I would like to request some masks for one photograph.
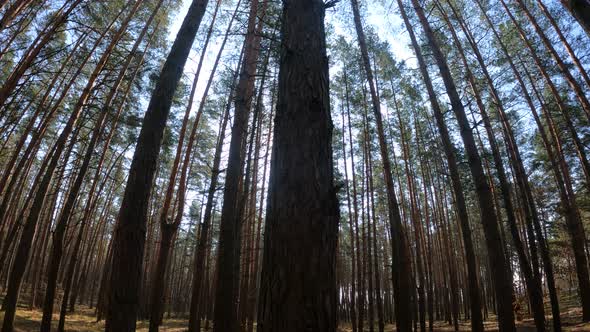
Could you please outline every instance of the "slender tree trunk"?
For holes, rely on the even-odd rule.
[[[581,63],[578,57],[575,53],[572,47],[557,24],[557,23],[545,5],[542,0],[536,0],[537,3],[542,12],[556,32],[560,41],[563,45],[579,72],[582,77],[588,88],[590,88],[590,78],[586,70]],[[590,4],[589,2],[587,10],[590,11]],[[590,14],[589,19],[590,21]]]
[[[414,8],[422,25],[440,71],[455,114],[459,124],[461,135],[468,157],[469,165],[475,185],[479,203],[480,214],[486,240],[494,282],[498,307],[498,314],[499,328],[504,331],[515,331],[514,314],[512,310],[512,298],[513,294],[511,278],[508,273],[508,263],[505,256],[499,230],[498,220],[491,191],[483,169],[480,156],[476,146],[474,137],[461,100],[452,77],[445,57],[440,48],[433,32],[422,8],[417,0],[412,0]]]
[[[590,320],[590,279],[588,270],[587,259],[584,247],[585,239],[584,229],[581,223],[574,193],[569,180],[569,170],[565,159],[561,150],[560,139],[554,130],[554,143],[557,146],[559,166],[563,175],[565,188],[567,192],[561,194],[562,200],[564,207],[568,229],[570,233],[576,266],[580,294],[583,312],[583,319],[586,321]],[[565,107],[558,91],[531,45],[529,40],[524,32],[503,0],[501,0],[502,5],[513,23],[517,27],[520,36],[529,49],[534,60],[543,77],[545,78],[553,95],[556,100],[569,132],[573,140],[587,180],[587,186],[590,186],[590,165],[584,151],[585,148],[581,142],[574,128],[567,109]],[[550,119],[549,114],[546,118]]]
[[[44,28],[25,52],[23,57],[0,89],[0,106],[7,107],[6,103],[9,97],[17,86],[18,83],[26,71],[33,63],[37,56],[41,51],[49,42],[56,32],[57,29],[63,25],[74,10],[83,0],[73,0],[71,1],[66,1],[62,7],[55,13],[53,18]]]
[[[407,245],[395,192],[388,150],[384,133],[380,102],[377,96],[371,67],[357,0],[351,0],[353,11],[357,38],[360,45],[365,73],[366,73],[371,95],[378,136],[384,175],[384,179],[387,191],[389,219],[392,237],[392,270],[395,302],[396,320],[398,331],[410,331],[411,327],[410,302],[411,304],[411,283],[410,279],[411,273],[411,264]]]
[[[348,167],[346,147],[346,129],[345,110],[343,105],[342,110],[342,148],[344,164],[344,172],[346,184],[347,204],[349,227],[349,233],[351,244],[351,250],[350,254],[351,258],[351,273],[350,304],[350,311],[352,331],[357,332],[357,312],[356,299],[357,295],[356,284],[356,271],[357,267],[356,260],[357,253],[354,249],[359,250],[355,244],[354,218],[356,220],[356,211],[353,211],[351,207],[350,181],[348,175]],[[351,143],[351,151],[352,149],[352,141]],[[352,153],[350,158],[353,158]],[[345,74],[345,81],[347,78]],[[345,82],[345,83],[347,87],[347,82]],[[350,126],[349,122],[348,126]]]
[[[33,204],[26,220],[17,254],[18,264],[15,265],[11,274],[9,283],[10,287],[9,291],[4,301],[7,311],[4,321],[3,328],[3,332],[12,331],[12,327],[14,316],[14,312],[21,282],[28,261],[31,242],[35,234],[36,227],[48,187],[53,177],[54,172],[61,157],[67,140],[77,124],[83,107],[89,98],[99,74],[101,73],[118,39],[122,32],[120,30],[113,38],[112,42],[105,50],[103,54],[97,63],[93,72],[89,78],[86,85],[73,109],[67,122],[60,134],[54,146],[54,150],[53,154],[36,191],[32,193],[33,197]],[[66,154],[65,158],[66,162],[69,154]],[[69,202],[73,205],[73,201]]]
[[[105,331],[135,331],[139,299],[139,293],[142,269],[143,251],[145,244],[145,226],[147,218],[147,211],[150,194],[163,134],[175,91],[209,0],[193,0],[161,72],[146,112],[130,169],[129,176],[118,217],[113,243],[113,259],[109,290],[110,296],[108,313]]]
[[[580,85],[575,79],[560,56],[555,49],[553,45],[536,20],[522,0],[517,0],[516,3],[531,23],[534,29],[539,36],[563,75],[579,101],[589,120],[590,120],[590,103]],[[527,44],[527,46],[532,53],[535,50]],[[501,4],[505,5],[504,0]],[[588,9],[590,9],[589,5]]]
[[[214,332],[233,332],[238,330],[237,301],[239,283],[240,233],[242,216],[239,215],[239,196],[242,191],[242,172],[244,161],[243,149],[247,135],[248,121],[252,100],[257,62],[259,54],[260,42],[260,37],[263,21],[257,19],[259,14],[265,11],[259,11],[259,0],[251,0],[246,38],[244,42],[244,56],[242,60],[241,70],[235,94],[235,108],[224,191],[220,225],[220,232],[218,249],[217,274],[215,293]]]
[[[348,139],[350,143],[351,168],[352,184],[352,195],[354,215],[354,238],[355,246],[357,249],[356,262],[358,289],[357,293],[358,301],[358,318],[357,322],[358,324],[357,331],[363,331],[364,307],[364,297],[363,274],[361,266],[361,255],[359,221],[359,210],[358,203],[356,173],[354,155],[354,144],[352,136],[352,127],[350,107],[350,97],[348,75],[347,76],[346,66],[344,66],[344,76],[345,90],[346,108],[348,127]]]
[[[16,1],[10,6],[6,10],[0,20],[0,31],[1,31],[11,24],[14,19],[34,1],[32,0],[22,0],[20,1]]]
[[[519,184],[524,187],[521,189],[526,195],[532,216],[536,235],[541,251],[541,256],[543,260],[543,266],[547,280],[547,285],[550,297],[553,317],[553,327],[556,332],[561,331],[561,323],[559,305],[553,270],[553,266],[549,252],[549,249],[542,231],[541,225],[530,186],[520,159],[520,153],[514,137],[511,141],[513,148],[514,161],[516,161],[516,170],[520,179]],[[535,118],[545,146],[549,154],[552,155],[552,149],[537,114],[535,106],[523,80],[497,30],[479,1],[476,1],[486,21],[492,30],[496,39],[509,64],[514,75],[518,81],[526,101]],[[510,133],[512,130],[506,116],[501,113],[501,118],[507,131]],[[555,175],[560,177],[558,168],[554,168]],[[498,96],[494,89],[491,89],[494,96]],[[509,141],[508,146],[511,146]]]
[[[71,215],[74,211],[75,205],[93,155],[95,153],[94,148],[97,143],[103,128],[110,104],[116,92],[117,88],[122,80],[131,61],[131,57],[129,56],[126,63],[118,76],[114,86],[111,90],[104,107],[101,111],[95,124],[90,141],[88,144],[80,169],[69,192],[56,225],[53,236],[51,255],[49,263],[48,283],[47,284],[41,328],[41,332],[49,332],[51,327],[51,322],[57,277],[62,255],[64,235]],[[106,49],[99,63],[106,63],[110,54],[115,47],[138,8],[142,3],[142,1],[137,1]],[[131,54],[135,52],[149,25],[149,22],[145,27],[143,32],[135,44]],[[93,76],[98,74],[104,65],[101,65],[96,67]],[[63,301],[67,302],[67,298]]]
[[[560,0],[563,5],[578,22],[583,29],[584,29],[586,33],[590,38],[590,4],[588,0]]]
[[[456,209],[464,245],[467,268],[469,288],[469,300],[471,312],[471,329],[475,332],[483,332],[483,318],[481,314],[481,301],[477,277],[478,276],[475,258],[475,254],[467,210],[462,183],[457,163],[455,149],[451,141],[441,108],[429,74],[427,70],[427,65],[411,24],[406,13],[402,0],[398,0],[398,6],[411,39],[412,44],[419,64],[421,75],[427,89],[430,103],[432,108],[442,143],[448,166],[455,199]]]
[[[204,266],[207,250],[207,245],[209,237],[209,230],[211,226],[213,203],[217,186],[220,169],[219,170],[223,145],[225,129],[228,119],[232,101],[234,94],[234,88],[240,66],[236,70],[228,98],[224,115],[222,120],[222,124],[216,147],[212,171],[212,176],[209,188],[205,210],[199,238],[197,243],[194,267],[196,272],[193,276],[192,283],[192,291],[189,318],[189,332],[196,332],[200,331],[200,319],[199,315],[200,309],[200,303],[203,292],[204,274]],[[240,5],[239,0],[235,9],[225,34],[225,36],[216,59],[207,87],[202,99],[198,112],[202,112],[205,102],[208,90],[210,86],[227,40]],[[241,62],[244,50],[243,48],[238,62]]]
[[[487,134],[500,185],[505,210],[514,245],[515,246],[521,269],[523,273],[537,329],[540,330],[545,330],[545,322],[541,281],[538,269],[533,270],[530,264],[522,241],[519,234],[514,206],[512,202],[512,197],[511,190],[493,129],[474,76],[470,68],[461,43],[443,7],[439,4],[438,6],[443,18],[448,26],[468,77],[468,80],[478,107],[480,111]],[[537,253],[535,244],[531,241],[531,259],[536,259]],[[501,104],[500,100],[496,100],[496,104],[500,102],[499,108]]]

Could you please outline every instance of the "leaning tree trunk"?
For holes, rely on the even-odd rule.
[[[111,44],[107,47],[98,61],[71,113],[54,146],[54,150],[47,168],[44,172],[38,187],[30,194],[33,198],[33,202],[25,223],[19,244],[16,259],[17,264],[14,265],[9,282],[9,290],[3,303],[6,307],[6,313],[3,324],[3,332],[12,331],[12,326],[22,279],[30,256],[31,242],[35,234],[36,228],[48,188],[52,180],[55,171],[63,152],[68,139],[78,124],[80,115],[84,106],[88,100],[98,78],[103,69],[106,64],[111,52],[115,46],[121,32],[118,32],[113,38]],[[64,158],[66,162],[69,156],[69,152]],[[112,20],[111,25],[115,22]],[[58,253],[61,257],[61,252]]]
[[[565,78],[568,84],[575,94],[587,117],[590,121],[590,102],[587,98],[583,89],[573,76],[568,67],[557,52],[555,48],[537,21],[522,0],[516,0],[519,9],[523,12],[530,22],[553,59],[556,63],[559,70]],[[527,44],[532,53],[535,50]],[[505,7],[505,3],[503,0],[502,3]]]
[[[213,15],[205,40],[196,72],[194,78],[189,99],[185,111],[179,135],[176,152],[170,174],[162,208],[160,214],[160,229],[161,239],[158,251],[158,255],[153,274],[153,280],[150,294],[151,298],[149,302],[150,308],[150,313],[149,332],[155,332],[159,331],[159,327],[162,323],[162,318],[164,310],[164,304],[165,294],[167,287],[166,282],[167,268],[171,249],[174,245],[174,240],[181,221],[184,208],[184,202],[186,175],[188,168],[193,145],[203,109],[199,109],[192,125],[192,129],[185,152],[185,157],[183,161],[181,170],[180,167],[186,133],[187,128],[189,124],[189,118],[192,107],[198,81],[207,49],[216,20],[217,15],[220,4],[219,0],[216,3]],[[180,169],[181,173],[181,177],[176,197],[177,201],[177,213],[180,217],[178,221],[175,220],[171,222],[169,219],[169,212],[176,183],[177,174]]]
[[[464,107],[454,82],[446,59],[430,26],[423,9],[417,0],[412,0],[414,8],[424,30],[428,41],[438,66],[451,102],[452,108],[458,120],[461,135],[468,157],[469,167],[474,181],[479,204],[480,214],[489,256],[497,306],[499,327],[503,331],[516,331],[512,306],[512,298],[513,294],[511,278],[509,274],[509,265],[505,257],[492,193],[482,166],[482,162],[475,141],[471,127],[466,115]]]
[[[536,0],[537,3],[542,12],[556,32],[559,39],[566,50],[571,59],[575,65],[583,79],[586,84],[586,88],[590,88],[590,78],[586,70],[583,66],[579,58],[574,51],[571,45],[567,40],[565,36],[555,20],[553,16],[545,5],[542,0]],[[590,5],[587,9],[587,11],[590,11]]]
[[[580,25],[585,31],[590,38],[590,0],[560,0],[563,5],[572,15],[576,19]]]
[[[434,115],[441,139],[447,162],[454,193],[458,219],[463,239],[467,269],[469,289],[469,300],[471,312],[471,330],[477,332],[483,332],[483,318],[481,312],[481,300],[477,277],[478,274],[473,243],[466,204],[454,146],[451,141],[441,108],[429,74],[427,68],[427,64],[424,58],[413,29],[401,0],[398,0],[398,5],[406,27],[408,31],[419,65],[423,80],[427,89],[429,99]]]
[[[14,70],[6,80],[0,89],[0,107],[6,107],[6,102],[14,90],[17,86],[19,81],[23,76],[28,68],[32,65],[37,56],[41,51],[50,41],[54,36],[58,28],[62,26],[73,11],[83,0],[73,0],[71,3],[65,2],[63,6],[56,12],[54,17],[48,24],[39,34],[28,49],[25,52],[23,57]]]
[[[19,0],[21,1],[16,1],[10,6],[6,10],[3,15],[0,19],[0,31],[4,30],[19,14],[31,4],[33,0]]]
[[[488,140],[497,172],[497,176],[500,183],[501,194],[503,201],[509,227],[520,264],[521,271],[523,273],[536,326],[538,330],[544,330],[545,326],[545,322],[541,279],[537,268],[532,269],[523,242],[520,237],[518,229],[515,211],[512,198],[512,191],[505,170],[500,152],[486,108],[483,101],[473,73],[471,70],[463,48],[456,32],[449,18],[441,4],[437,3],[440,12],[450,31],[461,60],[465,69],[469,84],[471,88],[483,121],[488,136]],[[537,256],[536,244],[532,241],[530,245],[531,251],[531,260],[533,260],[533,267]],[[497,107],[501,107],[501,100],[495,100]]]
[[[256,67],[259,53],[263,20],[258,20],[259,9],[259,0],[251,0],[247,31],[244,43],[244,51],[239,79],[236,87],[235,100],[234,121],[231,133],[231,137],[223,198],[223,205],[221,213],[217,268],[216,275],[214,322],[214,332],[229,332],[236,331],[238,327],[237,304],[239,281],[240,233],[242,217],[239,212],[239,198],[242,191],[242,171],[245,157],[242,151],[247,137],[248,121],[252,101],[255,79]]]
[[[525,194],[528,203],[531,216],[533,220],[536,235],[539,242],[545,275],[550,298],[553,317],[553,323],[554,331],[558,332],[561,331],[561,323],[559,305],[551,259],[548,247],[542,231],[537,209],[521,158],[520,153],[512,132],[512,128],[502,108],[499,108],[500,116],[504,124],[505,131],[511,139],[508,143],[508,147],[512,147],[513,162],[514,162],[521,189]],[[522,90],[527,103],[536,120],[538,119],[535,106],[523,80],[496,28],[491,21],[485,10],[478,0],[477,4],[482,12],[483,16],[490,27],[510,67]],[[473,37],[469,37],[476,55],[480,62],[494,98],[499,100],[499,96],[494,87],[490,75],[486,74],[487,70]],[[546,148],[551,149],[543,130],[541,133]],[[556,166],[554,171],[559,172]],[[540,126],[540,119],[538,122]]]
[[[577,208],[576,200],[569,177],[569,171],[566,160],[561,153],[558,153],[558,159],[560,167],[563,173],[565,186],[568,192],[562,196],[562,205],[571,207],[565,209],[567,223],[571,238],[575,261],[584,320],[590,322],[590,276],[587,263],[587,259],[584,247],[585,238],[584,231]],[[586,179],[586,185],[590,189],[590,165],[585,153],[585,147],[581,141],[574,127],[568,110],[560,94],[539,57],[532,46],[530,40],[509,9],[504,0],[500,0],[501,3],[510,19],[517,29],[521,38],[528,48],[535,63],[548,85],[550,90],[556,101],[561,114],[565,121],[566,126],[571,136]],[[555,143],[558,151],[560,150],[559,136],[555,133]]]
[[[53,234],[51,257],[49,262],[48,277],[41,329],[42,332],[49,332],[51,328],[51,322],[57,277],[63,250],[63,241],[69,220],[74,210],[77,199],[90,164],[91,159],[95,152],[94,149],[98,141],[108,113],[108,106],[102,109],[95,124],[90,141],[88,144],[80,169],[74,181],[73,185],[69,191]],[[127,26],[143,1],[137,1],[120,27],[113,37],[99,61],[99,65],[96,67],[92,77],[97,77],[106,63],[112,51],[116,46],[120,38],[125,31]],[[126,62],[117,78],[115,85],[110,92],[105,105],[109,105],[112,100],[123,77],[131,61],[132,57],[128,56]],[[147,29],[148,24],[135,44],[131,54],[136,50]],[[92,78],[90,82],[92,85]]]
[[[332,126],[330,113],[328,63],[324,29],[325,3],[320,0],[283,0],[282,35],[277,110],[275,120],[274,138],[268,200],[258,317],[258,331],[301,331],[305,330],[335,332],[337,324],[336,251],[338,235],[339,211],[334,182],[332,148]]]
[[[146,112],[130,169],[129,176],[118,217],[113,243],[112,267],[109,290],[110,298],[105,331],[135,331],[137,314],[139,303],[139,295],[145,239],[145,227],[147,219],[147,210],[163,134],[174,94],[182,73],[198,29],[207,6],[208,0],[193,0],[161,72]]]

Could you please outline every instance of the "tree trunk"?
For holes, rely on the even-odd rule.
[[[536,0],[537,3],[542,12],[556,32],[560,41],[563,45],[579,72],[582,77],[588,88],[590,88],[590,78],[586,70],[581,63],[578,57],[575,53],[572,47],[564,35],[562,31],[544,3],[540,0]],[[588,8],[585,10],[590,11],[590,3],[588,3]],[[589,15],[589,21],[590,19],[590,13]],[[584,0],[587,2],[589,0]]]
[[[556,157],[563,176],[563,181],[566,192],[560,194],[565,212],[567,226],[570,233],[576,266],[580,296],[583,312],[583,318],[586,322],[590,320],[590,279],[588,270],[587,259],[584,247],[585,239],[584,229],[580,219],[575,196],[570,179],[569,168],[561,150],[560,138],[555,130],[553,130],[554,142],[557,148],[557,153]],[[586,177],[586,184],[590,189],[590,165],[585,153],[585,147],[581,142],[571,120],[568,112],[558,91],[539,58],[532,47],[525,33],[516,20],[504,1],[505,0],[501,0],[501,3],[512,22],[517,28],[520,36],[529,49],[534,60],[539,70],[546,81],[558,105],[561,114],[566,122],[566,126],[572,138]],[[547,114],[548,122],[552,122],[550,115]]]
[[[384,175],[384,179],[387,191],[389,221],[392,237],[392,270],[395,302],[396,320],[398,330],[403,332],[410,331],[411,327],[411,316],[410,312],[411,294],[411,264],[407,245],[395,192],[388,150],[384,133],[380,102],[377,96],[364,33],[363,29],[357,0],[351,0],[353,11],[357,37],[361,50],[364,69],[366,74],[370,89],[375,119],[376,123]]]
[[[575,79],[562,59],[555,49],[553,45],[536,20],[522,0],[517,0],[516,2],[518,6],[529,20],[545,46],[556,63],[560,71],[565,77],[566,80],[578,99],[589,120],[590,120],[590,103],[580,85]],[[527,43],[527,47],[529,47],[530,51],[534,53],[534,49]],[[501,2],[504,6],[505,2]]]
[[[583,29],[584,29],[586,33],[590,38],[590,2],[587,0],[560,0],[563,5],[578,22]]]
[[[512,197],[511,190],[493,129],[474,76],[470,68],[461,43],[443,7],[439,3],[438,6],[443,18],[448,26],[464,67],[471,88],[478,107],[486,130],[496,169],[502,195],[505,210],[514,245],[516,250],[520,265],[521,270],[524,276],[537,330],[545,330],[545,321],[541,280],[538,269],[532,269],[523,244],[519,234],[514,206],[512,202]],[[531,241],[531,259],[536,260],[537,254],[536,245]],[[501,100],[495,100],[497,107],[501,107]]]
[[[200,303],[203,291],[203,283],[205,272],[204,268],[207,250],[207,244],[209,237],[209,230],[211,226],[213,205],[220,171],[221,154],[225,137],[225,128],[226,128],[234,92],[234,87],[239,67],[234,77],[227,101],[222,121],[214,156],[211,179],[208,192],[206,205],[200,233],[197,243],[194,265],[195,272],[192,279],[192,289],[191,302],[189,312],[189,317],[188,332],[200,332],[200,319],[199,315],[200,307]],[[214,66],[218,63],[234,19],[239,7],[239,1],[235,10],[227,30]],[[203,107],[205,99],[203,97],[200,107]],[[211,82],[215,71],[213,71],[209,82]],[[242,55],[239,56],[241,61]]]
[[[242,216],[239,215],[239,197],[243,187],[242,180],[242,171],[245,157],[242,151],[247,137],[248,121],[253,95],[256,67],[258,60],[263,20],[258,20],[259,10],[259,0],[251,0],[247,31],[244,43],[244,52],[239,79],[236,87],[235,100],[234,123],[232,129],[221,216],[218,252],[216,288],[215,289],[214,332],[233,332],[238,330],[237,301],[239,283],[240,233]]]
[[[348,174],[348,167],[346,147],[346,125],[345,108],[342,106],[342,148],[344,164],[344,172],[346,185],[347,203],[347,208],[349,224],[349,233],[351,244],[351,279],[350,302],[350,309],[352,332],[357,332],[357,308],[356,299],[357,295],[356,284],[358,279],[356,273],[357,265],[356,258],[358,254],[358,248],[355,242],[355,228],[354,228],[356,217],[356,203],[354,212],[351,207],[352,203],[351,196],[350,182]],[[344,77],[346,89],[346,111],[349,111],[348,102],[348,85],[346,73],[344,69]],[[351,143],[351,157],[352,161],[354,158],[352,154],[352,140]],[[350,123],[348,123],[349,131],[350,129]],[[354,190],[354,191],[356,195],[356,190]],[[357,251],[355,253],[355,247]]]
[[[62,7],[55,13],[53,18],[43,29],[36,38],[31,45],[25,52],[23,57],[14,70],[6,80],[0,90],[0,106],[6,107],[7,100],[14,90],[27,69],[32,65],[36,57],[49,42],[54,35],[57,29],[62,26],[73,11],[83,0],[72,0],[71,2],[66,1]]]
[[[538,213],[524,167],[520,158],[520,153],[514,137],[508,143],[508,147],[513,149],[513,160],[519,181],[519,184],[525,194],[533,220],[535,231],[541,252],[547,285],[550,297],[553,319],[553,327],[556,332],[561,331],[561,323],[559,305],[553,270],[553,266],[549,252],[549,249],[542,231]],[[549,154],[552,155],[552,149],[548,142],[545,132],[537,115],[535,106],[523,80],[497,30],[479,1],[476,2],[493,33],[520,86],[528,106],[535,118],[545,146]],[[512,130],[507,118],[500,108],[500,113],[505,129],[509,135],[513,137]],[[499,99],[498,94],[493,87],[490,76],[487,74],[491,90],[495,99]],[[482,60],[482,69],[486,72],[485,66]],[[474,47],[476,55],[480,52]],[[475,45],[473,37],[471,37],[472,44]],[[556,167],[553,171],[560,172]]]
[[[411,24],[406,13],[402,0],[398,0],[398,6],[411,39],[412,45],[416,55],[420,69],[421,75],[426,87],[433,112],[441,139],[448,166],[455,199],[456,209],[464,245],[467,268],[469,288],[469,300],[471,312],[471,329],[475,332],[483,332],[483,318],[481,314],[481,301],[477,277],[478,273],[475,258],[475,254],[465,199],[463,191],[463,187],[457,163],[455,149],[451,141],[441,108],[429,74],[427,69],[427,65]]]
[[[41,327],[41,332],[49,332],[51,328],[51,322],[56,284],[57,284],[57,275],[61,261],[63,242],[65,233],[70,217],[74,210],[76,202],[92,158],[95,152],[94,149],[97,143],[103,128],[108,113],[109,107],[131,61],[132,56],[129,56],[118,77],[96,122],[81,165],[80,169],[68,194],[61,212],[60,216],[53,234],[51,257],[49,263],[48,279],[44,304],[43,315]],[[135,13],[143,1],[137,1],[120,27],[113,37],[111,41],[99,62],[99,65],[95,69],[93,76],[97,76],[108,59]],[[131,54],[135,52],[149,25],[149,22],[145,27],[143,33],[135,44]],[[67,298],[63,301],[67,302]]]
[[[442,52],[423,10],[418,0],[412,0],[413,5],[424,30],[441,74],[455,114],[459,124],[461,134],[468,158],[469,166],[475,185],[479,203],[480,214],[486,240],[496,295],[496,300],[498,304],[498,316],[499,328],[504,331],[515,331],[514,314],[512,308],[512,300],[513,292],[507,259],[504,255],[503,245],[501,240],[497,216],[491,191],[483,169],[480,156],[476,146],[474,137],[461,100],[450,72],[445,56]]]
[[[144,118],[141,130],[129,172],[129,176],[118,217],[113,243],[113,260],[109,291],[110,297],[105,331],[135,331],[139,299],[139,293],[142,269],[143,251],[145,244],[145,228],[150,194],[163,134],[174,94],[203,16],[209,0],[193,0],[159,76]]]
[[[336,249],[338,236],[339,211],[334,182],[332,151],[332,125],[330,115],[328,65],[324,27],[325,3],[319,0],[284,0],[278,98],[268,200],[258,317],[258,331],[299,331],[306,330],[335,332],[337,327]]]

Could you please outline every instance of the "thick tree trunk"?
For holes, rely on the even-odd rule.
[[[328,64],[324,27],[325,3],[319,0],[283,0],[282,35],[277,112],[275,120],[274,139],[270,178],[258,317],[258,331],[300,331],[305,330],[335,332],[337,327],[336,248],[338,235],[339,211],[334,182],[332,150],[332,126],[330,114]]]
[[[186,189],[186,179],[193,147],[203,108],[199,108],[195,117],[190,135],[186,133],[198,81],[207,49],[213,30],[221,1],[217,1],[213,15],[207,34],[193,82],[189,99],[185,110],[174,159],[162,208],[160,212],[160,228],[161,239],[156,264],[153,275],[150,304],[150,315],[149,332],[159,332],[159,327],[162,323],[162,318],[164,307],[165,293],[167,289],[166,280],[168,262],[171,249],[174,245],[174,240],[183,215],[185,202],[184,198]],[[177,172],[181,172],[176,198],[178,205],[175,220],[169,220],[169,212],[171,203],[176,185]],[[183,151],[185,136],[189,136],[184,157],[183,159]],[[182,168],[180,166],[182,158]]]
[[[145,239],[145,228],[152,181],[154,176],[163,134],[174,94],[182,73],[198,29],[207,6],[208,0],[193,0],[161,72],[146,112],[130,169],[129,176],[118,217],[113,243],[113,260],[109,291],[110,297],[108,314],[105,329],[109,331],[125,332],[135,330],[139,299],[139,295]]]

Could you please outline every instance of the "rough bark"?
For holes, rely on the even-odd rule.
[[[336,252],[338,235],[339,211],[334,182],[332,150],[332,126],[330,114],[328,64],[324,29],[325,3],[319,0],[283,0],[282,36],[277,106],[276,113],[268,199],[258,316],[258,331],[300,331],[304,330],[336,332],[337,324]]]

